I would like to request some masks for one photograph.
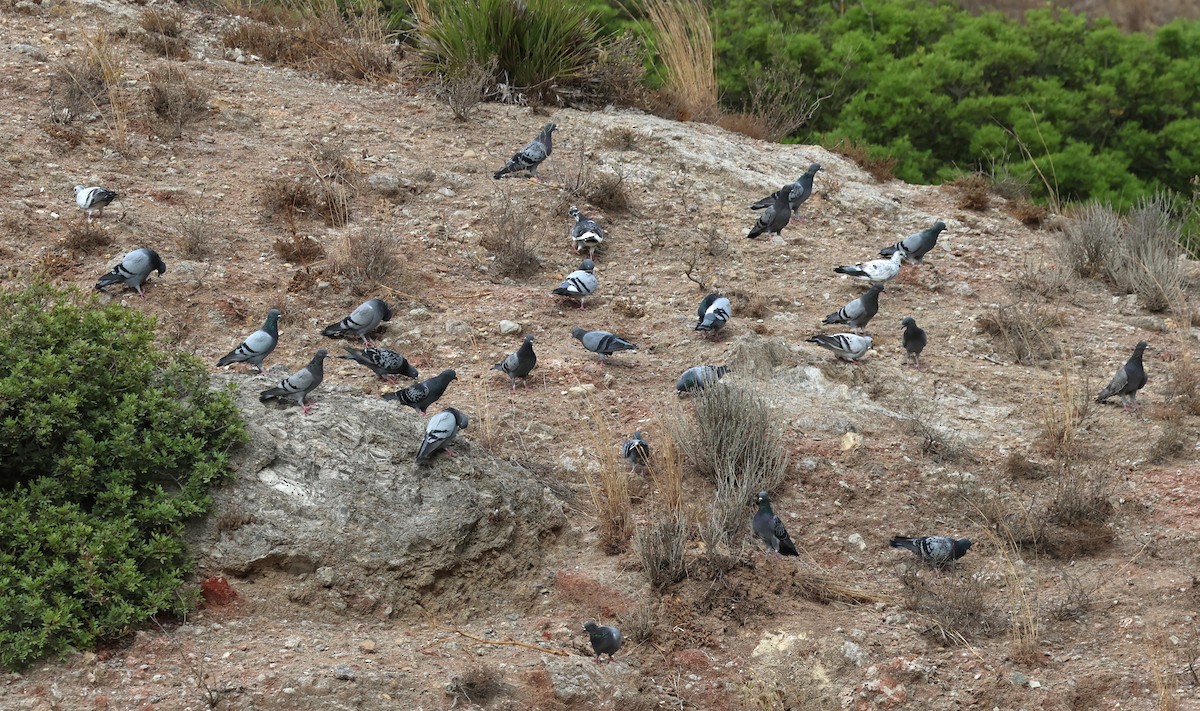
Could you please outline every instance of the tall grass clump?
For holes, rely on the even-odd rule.
[[[702,0],[647,0],[644,5],[645,14],[652,26],[654,47],[662,66],[662,89],[674,103],[681,120],[714,121],[720,117],[714,36],[707,7]]]

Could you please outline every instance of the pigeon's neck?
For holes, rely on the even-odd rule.
[[[324,355],[318,355],[313,358],[308,367],[309,371],[313,373],[323,373],[323,362],[326,356]]]
[[[764,501],[759,503],[759,513],[762,514],[774,515],[773,510],[769,502]]]
[[[1131,356],[1128,362],[1136,364],[1138,367],[1142,367],[1143,363],[1143,357],[1144,351],[1140,350],[1135,350]]]
[[[264,322],[263,330],[276,337],[278,333],[278,317],[273,315]]]

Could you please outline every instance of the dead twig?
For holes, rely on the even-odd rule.
[[[489,640],[480,638],[464,632],[456,628],[452,628],[451,631],[459,635],[480,643],[492,645],[515,646],[532,649],[540,652],[547,653],[557,656],[567,657],[571,656],[569,653],[559,650],[550,649],[535,645],[513,640]]]

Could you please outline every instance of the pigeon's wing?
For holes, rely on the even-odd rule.
[[[1109,384],[1101,391],[1097,397],[1097,402],[1102,402],[1107,399],[1122,392],[1126,387],[1128,383],[1128,374],[1125,366],[1122,366],[1115,374]]]
[[[260,395],[260,401],[278,397],[285,397],[307,392],[316,387],[315,377],[311,371],[306,367],[282,380],[277,387],[264,391]]]
[[[429,396],[429,380],[402,389],[396,392],[384,395],[382,399],[389,400],[395,400],[405,405],[412,406],[416,406]]]
[[[496,173],[495,177],[499,178],[506,174],[519,172],[534,169],[548,157],[547,148],[539,137],[533,140],[509,159],[501,170]]]
[[[217,362],[217,366],[223,366],[238,362],[250,362],[260,364],[265,357],[273,351],[277,343],[277,338],[264,330],[260,329],[251,334],[246,340]]]
[[[761,199],[751,205],[749,209],[758,210],[768,208],[773,205],[778,196],[778,192],[774,192],[768,196]]]
[[[778,543],[778,552],[783,555],[788,555],[797,556],[798,552],[781,519],[777,515],[772,517],[772,522],[773,533]]]

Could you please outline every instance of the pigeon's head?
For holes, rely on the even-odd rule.
[[[633,435],[633,439],[636,440],[643,440],[642,433],[640,430],[636,430],[634,434]]]
[[[459,429],[465,429],[468,427],[469,421],[466,415],[456,408],[448,407],[444,411],[451,414],[454,418]]]
[[[267,318],[270,319],[276,319],[281,318],[282,314],[281,310],[272,308],[268,311]]]
[[[530,334],[527,334],[524,339],[525,343],[529,344],[534,343],[535,339],[534,335]]]
[[[770,503],[770,498],[768,492],[764,490],[759,492],[756,497],[755,503],[759,505],[768,504]]]
[[[906,317],[901,321],[901,325],[907,328],[907,327],[912,326],[916,326],[915,320],[911,317]]]
[[[807,170],[808,174],[812,175],[819,171],[823,169],[822,165],[818,163],[811,163]]]
[[[947,229],[946,225],[942,220],[937,220],[930,229],[938,233]]]
[[[574,327],[571,333],[572,337],[576,339],[581,340],[586,333],[586,331],[579,327]]]
[[[569,216],[573,218],[578,222],[581,218],[581,213],[577,206],[571,206],[568,211]]]
[[[1144,341],[1139,341],[1135,347],[1135,351],[1142,352],[1149,349],[1148,342]]]
[[[73,189],[73,192],[77,195],[81,190],[85,190],[83,185],[75,185]]]
[[[449,382],[457,379],[457,373],[452,369],[446,369],[440,373],[438,377]]]
[[[557,125],[553,122],[549,122],[543,127],[542,132],[543,134],[548,135],[552,134],[553,132],[557,130]]]
[[[584,624],[583,629],[591,635],[599,633],[599,625],[594,621],[589,621]]]
[[[876,294],[887,293],[884,284],[880,283],[878,284],[873,284],[869,290],[874,292]]]
[[[314,358],[324,358],[328,356],[328,351],[323,348],[317,351]]]
[[[595,268],[594,262],[590,259],[586,259],[580,264],[579,269],[583,271],[592,272]]]
[[[860,336],[865,342],[867,350],[872,347],[873,341],[870,336]]]

